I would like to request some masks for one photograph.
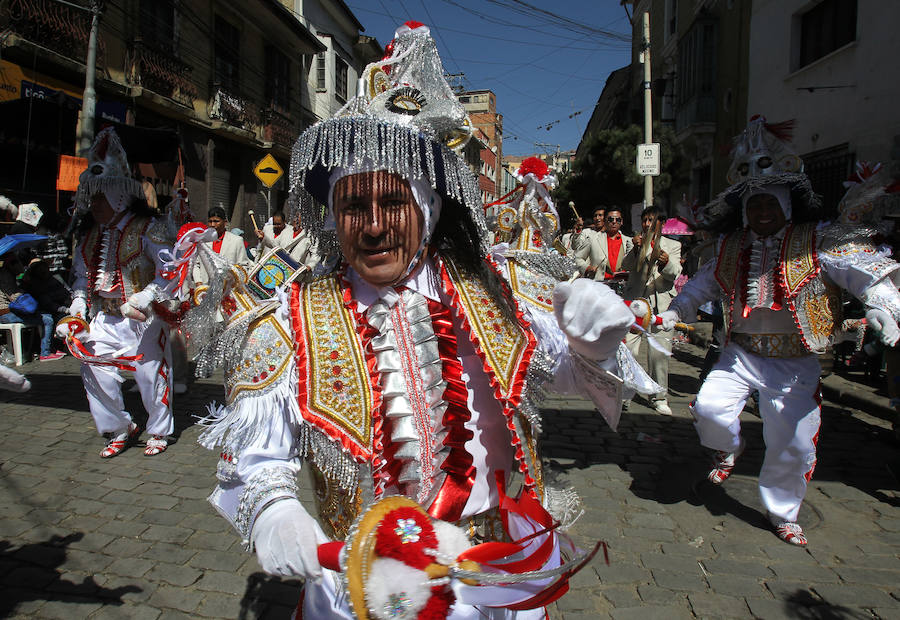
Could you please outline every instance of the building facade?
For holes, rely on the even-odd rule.
[[[359,69],[378,54],[377,45],[359,41],[360,24],[341,0],[305,7],[293,0],[252,0],[236,3],[219,0],[118,0],[102,4],[96,69],[97,130],[109,122],[174,135],[177,147],[174,157],[167,151],[142,154],[140,172],[155,184],[164,206],[180,161],[195,218],[202,220],[211,206],[223,206],[236,227],[251,230],[247,211],[255,209],[260,226],[264,215],[278,209],[287,195],[284,183],[274,189],[269,204],[251,170],[264,155],[271,153],[287,172],[291,144],[306,126],[332,112],[340,103],[338,96],[353,95],[340,89],[341,78],[353,90]],[[0,100],[28,131],[52,123],[58,135],[3,141],[20,147],[22,168],[0,175],[0,191],[44,203],[52,199],[59,155],[75,155],[78,126],[74,118],[83,95],[90,12],[51,0],[6,0],[0,9],[0,19],[6,35],[1,44]],[[324,53],[326,61],[325,91],[310,89],[319,78],[318,60]],[[296,11],[306,8],[325,23],[323,31]],[[65,210],[68,197],[58,200]],[[346,72],[336,59],[344,59]]]
[[[491,154],[485,154],[487,160],[491,161],[493,187],[492,194],[499,197],[498,190],[502,183],[502,178],[497,163],[503,160],[503,147],[502,140],[503,134],[502,115],[497,112],[496,96],[491,90],[473,90],[460,93],[459,99],[469,115],[473,128],[481,131],[486,140],[486,145]]]
[[[900,153],[900,115],[896,112],[900,86],[896,78],[900,43],[895,27],[900,21],[900,3],[871,0],[754,0],[751,15],[749,85],[748,111],[765,115],[772,122],[795,119],[794,143],[802,157],[814,187],[823,196],[826,209],[833,211],[844,190],[841,184],[847,178],[856,161],[882,162],[893,167],[896,174]]]
[[[685,187],[672,188],[671,195],[684,196],[703,204],[727,186],[726,174],[730,162],[727,155],[732,139],[747,125],[748,79],[751,0],[640,0],[633,3],[633,32],[631,86],[632,111],[632,122],[640,125],[643,121],[643,66],[640,60],[643,36],[642,13],[650,12],[651,70],[654,120],[667,124],[675,130],[678,143],[691,163],[690,183]]]

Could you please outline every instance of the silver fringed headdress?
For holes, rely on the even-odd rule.
[[[735,138],[731,153],[732,161],[726,177],[731,186],[697,211],[697,224],[701,228],[723,231],[741,227],[741,216],[744,198],[749,194],[758,193],[762,188],[781,185],[788,188],[793,212],[791,219],[798,221],[816,219],[821,208],[821,199],[813,190],[808,177],[804,172],[803,162],[790,143],[793,134],[794,120],[770,124],[762,115],[754,115],[750,120],[746,129]]]
[[[465,110],[443,77],[443,66],[428,28],[416,22],[408,22],[397,30],[386,58],[367,66],[359,80],[358,94],[331,118],[317,123],[300,135],[292,150],[290,173],[290,208],[299,216],[305,227],[318,242],[323,255],[334,254],[338,249],[334,232],[325,228],[331,171],[337,168],[351,169],[386,170],[410,179],[423,178],[442,196],[458,202],[468,208],[484,240],[488,237],[476,177],[454,149],[461,149],[470,137],[471,125]]]
[[[107,199],[114,211],[119,212],[126,209],[134,197],[144,197],[142,185],[132,177],[124,149],[113,127],[107,127],[98,133],[88,155],[88,168],[81,173],[75,199],[76,214],[84,214],[90,209],[93,196],[102,193],[106,195]]]

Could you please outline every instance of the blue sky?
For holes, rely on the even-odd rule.
[[[516,155],[553,151],[558,144],[562,150],[576,148],[608,74],[630,62],[630,25],[624,9],[617,0],[471,0],[346,0],[368,35],[376,37],[382,46],[390,40],[396,27],[411,18],[430,26],[447,73],[465,73],[465,89],[492,89],[497,96],[498,111],[504,116],[504,155]],[[554,145],[541,148],[536,142]],[[597,30],[613,33],[607,36]]]

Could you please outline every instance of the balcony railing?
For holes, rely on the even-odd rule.
[[[81,63],[85,62],[91,22],[91,15],[89,11],[80,10],[52,0],[9,0],[6,10],[8,17],[8,29],[33,43]],[[102,66],[105,56],[105,45],[102,38],[98,38],[98,64]]]
[[[148,46],[140,39],[136,39],[129,47],[126,59],[126,75],[130,84],[137,85],[174,100],[188,107],[193,107],[194,100],[198,95],[198,90],[191,80],[193,68],[174,55]]]
[[[271,142],[285,147],[289,149],[292,145],[297,133],[289,117],[274,109],[270,108],[264,112],[264,118],[266,123],[263,127],[263,137],[265,141]]]
[[[212,84],[211,95],[208,105],[208,114],[210,118],[223,121],[236,127],[251,131],[261,124],[261,116],[259,106],[233,93],[229,92],[219,84]]]

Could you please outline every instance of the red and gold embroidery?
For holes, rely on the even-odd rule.
[[[715,272],[715,278],[726,294],[733,294],[734,292],[741,252],[743,248],[747,234],[747,229],[731,233],[723,240],[720,247],[718,259]]]
[[[226,402],[230,404],[246,392],[253,392],[265,389],[276,381],[286,369],[292,354],[291,338],[273,314],[268,314],[251,324],[245,344],[242,349],[243,355],[233,367],[225,369]]]
[[[445,261],[446,270],[470,324],[472,335],[479,345],[486,363],[499,384],[501,398],[510,398],[515,392],[516,380],[527,368],[534,346],[534,337],[521,326],[505,319],[499,307],[481,283],[471,278],[464,278],[452,262]]]
[[[550,278],[542,277],[513,261],[507,262],[510,285],[513,294],[541,310],[552,312],[553,308],[552,304],[553,282]]]
[[[806,223],[789,227],[785,235],[781,255],[783,280],[782,284],[786,298],[794,297],[807,282],[818,274],[820,267],[816,257],[815,244],[815,224]]]
[[[355,445],[354,456],[369,455],[372,448],[372,417],[375,399],[372,389],[368,364],[351,315],[343,303],[342,294],[337,278],[330,277],[318,280],[302,288],[300,310],[304,337],[301,345],[306,366],[301,377],[301,391],[306,394],[305,403],[301,392],[301,411],[319,426],[324,423],[339,430],[341,435],[352,440]]]

